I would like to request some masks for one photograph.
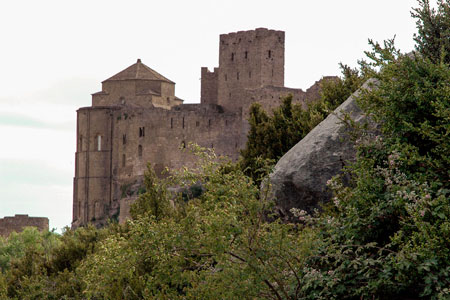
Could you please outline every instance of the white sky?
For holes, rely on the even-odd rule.
[[[396,44],[404,52],[412,51],[415,20],[410,17],[411,7],[418,5],[412,0],[314,0],[270,1],[262,0],[142,1],[86,0],[70,1],[53,0],[27,1],[0,1],[0,217],[22,213],[34,216],[47,216],[50,220],[50,228],[60,229],[72,221],[72,188],[74,172],[76,109],[91,104],[90,94],[100,90],[102,81],[131,65],[139,58],[147,65],[176,83],[176,95],[188,102],[200,102],[200,66],[212,68],[218,65],[219,34],[263,27],[286,31],[285,80],[286,86],[306,89],[324,75],[339,75],[339,61],[355,67],[368,48],[368,37],[380,42],[396,36]]]

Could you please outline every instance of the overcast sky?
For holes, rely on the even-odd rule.
[[[368,49],[368,38],[380,41],[396,37],[396,44],[404,52],[412,51],[415,22],[410,16],[411,7],[416,6],[416,0],[296,0],[288,1],[276,0],[178,1],[106,1],[18,0],[0,2],[0,196],[0,217],[21,214],[49,217],[51,228],[61,228],[71,223],[76,132],[76,108],[91,105],[91,94],[101,89],[101,82],[132,64],[139,58],[147,65],[176,83],[176,95],[188,102],[200,102],[200,66],[212,68],[218,65],[219,34],[263,27],[286,31],[285,86],[306,89],[322,76],[339,75],[338,62],[355,66],[364,55],[363,51]]]

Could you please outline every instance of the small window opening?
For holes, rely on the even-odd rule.
[[[170,121],[170,128],[173,128],[173,118],[171,118]]]
[[[140,127],[139,130],[139,137],[144,137],[145,135],[145,127]]]
[[[245,51],[244,54],[245,59],[249,58],[248,57],[248,51]]]
[[[97,135],[97,151],[101,151],[101,135]]]
[[[211,124],[211,119],[209,119],[208,121],[208,125],[210,128]]]
[[[125,167],[126,161],[126,157],[124,153],[122,156],[122,167]]]
[[[196,121],[196,127],[199,127],[200,123],[199,121]]]
[[[79,201],[78,204],[78,219],[81,219],[82,218],[81,213],[81,201]]]
[[[79,150],[80,152],[83,151],[83,137],[84,136],[80,135],[79,144]]]
[[[234,55],[236,54],[232,53],[231,54],[231,61],[234,61]]]
[[[229,98],[231,98],[231,91],[229,94]]]
[[[185,119],[183,116],[182,121],[182,127],[184,130],[185,126]]]
[[[225,126],[228,126],[228,120],[225,120]]]
[[[237,80],[239,80],[239,72],[237,72]]]
[[[271,58],[272,54],[271,50],[268,50],[268,58]]]
[[[139,145],[138,148],[138,156],[141,157],[142,157],[142,154],[143,150],[142,145]]]
[[[235,145],[235,148],[238,148],[238,143],[236,141]]]
[[[127,144],[126,143],[126,134],[123,134],[123,145]]]

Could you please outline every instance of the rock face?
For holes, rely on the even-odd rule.
[[[358,106],[355,99],[360,92],[360,89],[351,96],[280,159],[276,165],[270,179],[272,185],[271,192],[271,198],[275,200],[276,208],[282,217],[288,218],[290,214],[289,210],[294,207],[310,212],[320,204],[331,199],[331,193],[325,184],[328,180],[339,173],[347,162],[355,159],[355,151],[354,144],[349,135],[349,128],[341,120],[344,113],[348,113],[355,122],[360,123],[367,119]],[[361,89],[369,89],[375,84],[375,80],[368,80]]]

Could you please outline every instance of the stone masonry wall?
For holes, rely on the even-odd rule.
[[[13,217],[5,217],[0,220],[0,235],[6,237],[10,235],[13,231],[17,232],[21,232],[25,227],[35,227],[41,231],[49,229],[49,222],[48,218],[42,217],[30,217],[27,215],[17,214]]]

